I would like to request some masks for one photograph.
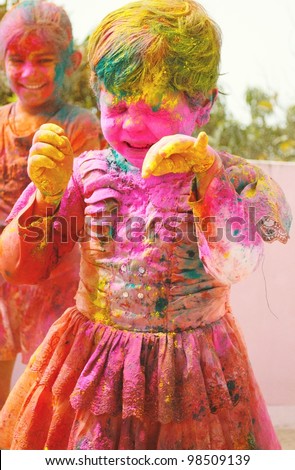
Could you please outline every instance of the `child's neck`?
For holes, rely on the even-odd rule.
[[[37,107],[33,107],[27,106],[22,103],[18,101],[14,103],[10,117],[10,126],[15,134],[19,136],[24,136],[33,133],[43,124],[50,121],[50,120],[63,106],[64,102],[60,99],[53,102],[47,103],[42,106]]]

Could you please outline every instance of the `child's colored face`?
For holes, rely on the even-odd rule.
[[[16,40],[10,44],[7,50],[5,58],[5,69],[9,84],[11,88],[25,106],[34,108],[59,99],[65,72],[65,65],[57,51],[54,51],[52,47],[46,41],[35,34],[30,34],[21,44]]]
[[[104,136],[111,146],[131,163],[140,168],[147,152],[150,147],[163,137],[174,134],[182,134],[191,135],[196,125],[196,118],[200,108],[192,109],[189,106],[187,101],[182,93],[174,93],[170,92],[163,95],[160,105],[154,108],[141,97],[132,97],[125,100],[118,100],[114,95],[102,88],[100,95],[101,125]]]

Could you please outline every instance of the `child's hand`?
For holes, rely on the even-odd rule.
[[[205,173],[214,163],[216,158],[219,158],[217,154],[212,148],[208,146],[208,135],[201,131],[197,139],[193,137],[179,134],[168,136],[161,139],[149,149],[144,160],[142,170],[142,177],[146,178],[152,175],[158,176],[169,173],[182,173],[186,172]]]
[[[59,202],[66,188],[72,173],[73,159],[73,153],[71,145],[62,128],[52,123],[42,124],[39,130],[35,134],[33,140],[33,144],[30,150],[28,161],[28,173],[31,179],[37,188],[41,193],[45,201],[51,204],[55,204]]]

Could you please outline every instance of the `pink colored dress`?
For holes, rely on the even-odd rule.
[[[60,316],[67,307],[72,305],[79,278],[79,252],[78,247],[66,257],[56,271],[52,273],[51,278],[34,287],[20,286],[14,286],[5,282],[0,274],[0,362],[14,359],[17,353],[21,351],[23,362],[28,362],[31,355],[43,339],[52,323]],[[27,172],[27,157],[32,144],[33,134],[21,137],[16,135],[10,125],[10,116],[14,105],[10,104],[0,108],[0,227],[6,226],[6,219],[11,211],[14,204],[30,181]],[[98,120],[91,112],[76,106],[65,104],[50,120],[63,127],[72,144],[75,153],[86,145],[88,140],[98,138],[100,128]]]
[[[35,255],[28,237],[32,235],[30,227],[24,227],[34,199],[33,184],[19,202],[18,229],[11,232],[13,242],[22,251],[19,259],[22,267],[30,260],[33,270],[26,273],[28,280],[45,277],[63,254],[71,248],[79,232],[81,251],[80,283],[76,296],[76,305],[68,309],[54,324],[13,390],[2,412],[0,422],[1,448],[21,449],[281,449],[249,363],[245,346],[231,312],[229,301],[230,284],[241,280],[255,269],[262,254],[263,239],[287,241],[291,215],[282,191],[270,178],[241,158],[221,153],[225,168],[211,183],[203,200],[196,201],[194,174],[172,174],[143,180],[138,170],[112,150],[100,152],[89,152],[75,159],[74,172],[58,213],[68,224],[58,224],[53,220],[55,241],[44,246]],[[39,229],[49,220],[39,219]],[[60,243],[62,229],[68,234]]]

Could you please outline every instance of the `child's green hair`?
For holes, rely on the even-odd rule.
[[[215,87],[219,74],[221,39],[221,33],[219,27],[208,15],[202,6],[192,0],[142,0],[128,4],[107,15],[89,39],[88,51],[91,70],[91,85],[97,94],[99,85],[104,85],[107,90],[120,97],[131,95],[147,87],[185,92],[193,103],[199,93],[205,94]]]

